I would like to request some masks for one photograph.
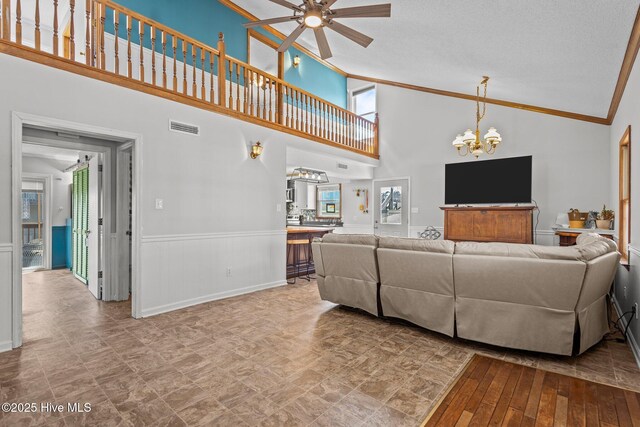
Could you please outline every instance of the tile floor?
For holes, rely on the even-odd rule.
[[[285,425],[344,426],[418,426],[447,387],[474,352],[587,379],[640,390],[640,372],[627,345],[614,342],[603,342],[579,358],[569,358],[506,350],[450,338],[397,321],[383,320],[320,300],[314,282],[286,286],[201,305],[141,320],[130,319],[130,303],[99,303],[67,271],[35,272],[24,276],[24,347],[0,355],[0,402],[91,402],[92,412],[81,414],[60,413],[0,414],[0,425],[158,425],[280,426]]]

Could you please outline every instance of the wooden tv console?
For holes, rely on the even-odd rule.
[[[535,206],[527,205],[525,206],[487,206],[465,207],[441,207],[445,214],[444,227],[444,239],[456,241],[499,242],[533,244],[533,212]]]

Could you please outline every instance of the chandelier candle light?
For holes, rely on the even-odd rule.
[[[483,76],[483,79],[477,87],[477,95],[476,102],[477,106],[476,117],[476,128],[475,133],[470,129],[466,130],[463,135],[458,134],[452,144],[457,150],[459,155],[464,156],[470,153],[477,158],[484,152],[488,154],[495,153],[497,146],[501,143],[502,139],[500,135],[494,127],[490,127],[488,131],[484,136],[484,140],[480,140],[480,132],[479,127],[480,121],[484,118],[486,111],[486,105],[487,87],[489,76]],[[484,86],[484,94],[482,100],[482,113],[480,113],[480,86]]]

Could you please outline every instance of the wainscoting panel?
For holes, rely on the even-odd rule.
[[[142,277],[141,296],[143,317],[165,312],[205,302],[260,290],[285,284],[285,273],[286,231],[282,230],[269,231],[160,236],[148,236],[142,238]]]
[[[12,293],[13,249],[11,244],[0,244],[0,352],[7,351],[12,349]]]

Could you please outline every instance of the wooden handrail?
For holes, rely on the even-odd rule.
[[[20,0],[15,0],[15,18],[11,14],[12,0],[0,0],[2,11],[0,34],[0,51],[66,70],[89,76],[223,114],[378,159],[378,117],[372,122],[258,68],[227,55],[223,33],[219,34],[217,47],[212,47],[109,0],[70,0],[66,10],[59,10],[59,0],[47,0],[53,7],[53,26],[52,37],[41,41],[41,27],[50,25],[40,21],[40,0],[36,0],[34,10],[26,11]],[[81,16],[83,6],[85,23],[77,33],[73,16]],[[86,56],[80,64],[76,55],[76,39],[80,44],[78,51]],[[60,53],[60,24],[64,28],[62,40],[64,48]],[[113,37],[105,39],[105,35],[113,30]],[[85,34],[84,47],[81,33],[84,27]],[[28,47],[32,41],[34,48]]]
[[[212,51],[217,54],[218,52],[216,49],[182,33],[160,23],[136,12],[122,6],[110,0],[92,0],[96,2],[104,4],[113,10],[128,16],[138,21],[142,21],[146,24],[164,32],[169,33],[172,37],[174,36],[179,39],[183,40],[200,48]]]

